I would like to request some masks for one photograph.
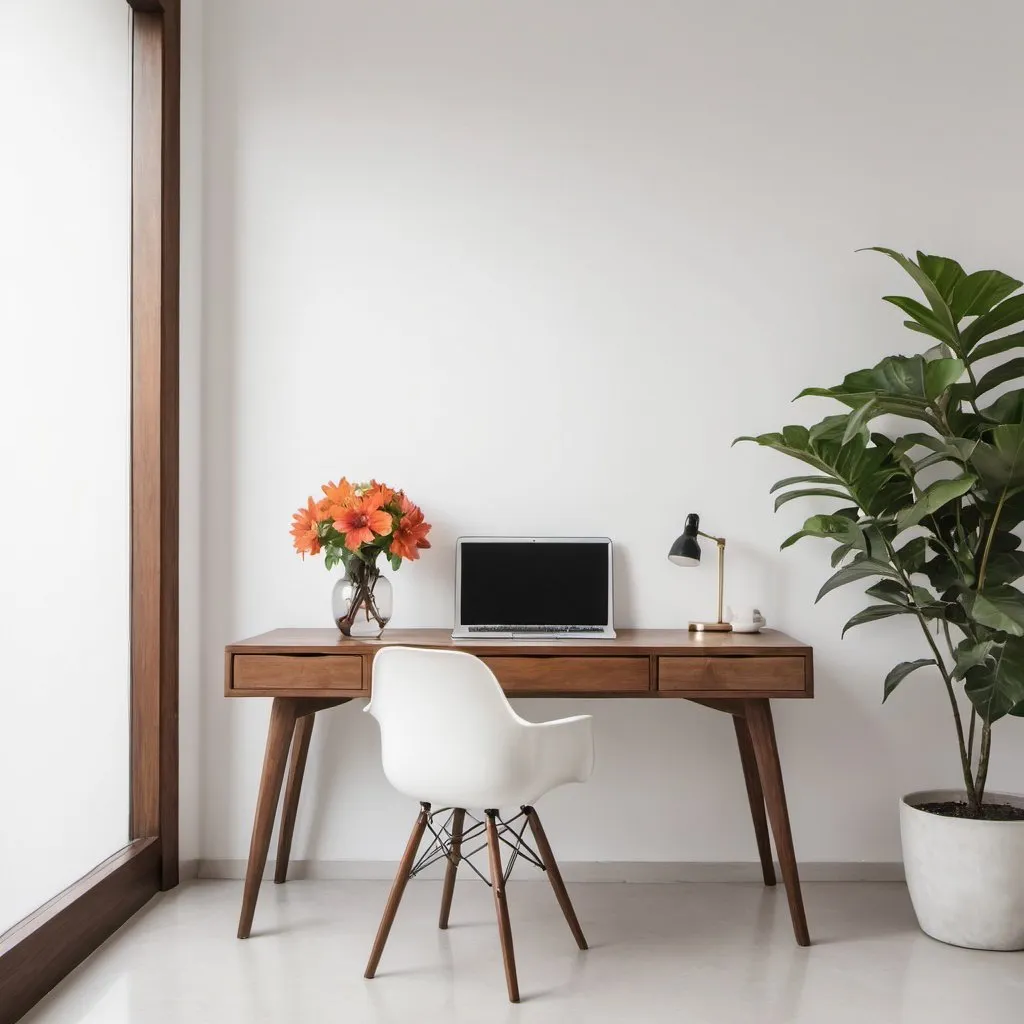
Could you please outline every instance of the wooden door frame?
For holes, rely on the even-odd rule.
[[[126,0],[132,9],[131,211],[131,666],[130,843],[0,937],[0,1024],[12,1024],[161,889],[170,889],[178,883],[178,356],[180,153],[180,0]]]

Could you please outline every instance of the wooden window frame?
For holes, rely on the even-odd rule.
[[[0,937],[0,1024],[12,1024],[159,891],[174,887],[178,881],[178,356],[180,96],[180,0],[127,0],[132,12],[131,203],[131,664],[130,815],[129,844]]]

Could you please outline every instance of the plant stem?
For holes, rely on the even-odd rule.
[[[983,587],[990,553],[999,518],[1007,495],[1008,488],[1004,488],[996,507],[990,526],[984,549],[978,576],[977,590],[980,594]]]
[[[983,803],[990,757],[991,733],[991,722],[984,721],[982,729],[977,776],[977,782],[973,798],[969,795],[969,800],[976,815],[980,816]]]
[[[947,670],[938,647],[930,631],[923,615],[914,603],[912,584],[897,559],[889,540],[884,541],[889,552],[890,562],[899,574],[907,590],[911,606],[933,654],[943,680],[951,706],[960,754],[962,771],[969,802],[973,808],[975,802],[975,788],[970,759],[968,758],[962,719],[951,676]]]

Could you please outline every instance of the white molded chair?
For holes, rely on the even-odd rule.
[[[544,869],[580,950],[588,948],[533,803],[550,790],[568,782],[584,782],[593,768],[592,717],[580,716],[538,724],[527,722],[515,713],[490,669],[482,660],[466,652],[396,647],[381,648],[373,659],[372,700],[365,710],[378,720],[381,730],[383,770],[394,788],[422,804],[394,883],[364,976],[373,978],[408,879],[422,868],[443,858],[447,860],[439,927],[446,928],[463,843],[485,836],[509,996],[516,1003],[519,997],[505,887],[513,862],[520,856]],[[485,816],[466,827],[467,808],[482,808]],[[417,860],[420,842],[428,829],[435,841]],[[506,869],[501,865],[501,843],[513,850]],[[523,839],[528,824],[537,847],[534,851]],[[519,808],[513,818],[501,819],[500,808]],[[439,815],[448,815],[442,823],[434,824]]]

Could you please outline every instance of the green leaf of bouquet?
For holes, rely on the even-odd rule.
[[[902,662],[893,668],[885,678],[883,690],[883,704],[899,684],[911,673],[925,666],[937,664],[935,659],[929,658],[906,662]]]

